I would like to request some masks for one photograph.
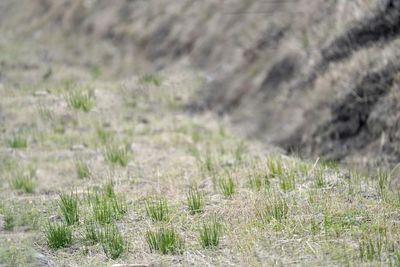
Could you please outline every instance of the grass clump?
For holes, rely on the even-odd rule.
[[[62,223],[49,223],[46,229],[46,237],[48,246],[53,249],[59,249],[61,248],[70,246],[72,242],[72,230],[66,224]]]
[[[275,178],[283,176],[284,172],[283,164],[281,160],[272,158],[271,157],[267,159],[267,165],[269,172],[270,177]]]
[[[146,200],[145,204],[146,208],[146,212],[149,217],[154,221],[168,221],[169,219],[169,209],[167,200],[164,198],[158,198],[156,199],[150,200]]]
[[[11,148],[16,149],[23,149],[27,148],[28,144],[28,142],[27,138],[21,135],[14,135],[8,140],[8,144]]]
[[[270,181],[268,180],[268,176],[263,173],[264,172],[259,171],[255,171],[251,173],[250,173],[248,177],[247,186],[251,189],[257,192],[260,192],[262,188],[263,189],[267,192],[270,188]]]
[[[296,187],[296,178],[295,180],[296,175],[295,172],[289,171],[291,172],[286,173],[280,177],[280,182],[279,184],[282,191],[287,192],[294,190]]]
[[[122,218],[127,212],[127,205],[125,201],[117,196],[114,190],[113,184],[114,183],[110,182],[105,184],[100,192],[98,191],[94,193],[89,193],[89,201],[92,208],[93,216],[96,221],[101,224],[109,224],[113,222],[113,220],[118,220]]]
[[[67,225],[71,225],[75,224],[79,222],[79,203],[78,197],[76,193],[75,194],[71,192],[70,194],[62,193],[60,196],[60,200],[59,205],[60,209],[65,221],[66,221]]]
[[[162,82],[162,77],[160,75],[156,74],[146,74],[142,76],[140,80],[141,80],[142,83],[151,85],[160,86]]]
[[[92,93],[89,91],[80,91],[76,90],[78,91],[73,91],[69,93],[66,97],[66,100],[70,108],[77,110],[80,110],[85,112],[89,112],[92,108],[94,104],[94,99],[93,101]]]
[[[201,227],[199,232],[200,238],[200,243],[203,248],[217,247],[219,244],[222,232],[222,226],[218,221],[216,217],[214,216],[210,223],[203,223],[202,227]]]
[[[281,197],[276,197],[272,200],[270,200],[265,203],[262,207],[256,207],[256,213],[262,220],[263,221],[268,223],[272,220],[277,220],[275,221],[281,222],[288,218],[288,214],[289,208],[287,203],[285,199]]]
[[[33,177],[34,172],[33,170],[30,170],[26,171],[17,171],[13,173],[10,181],[11,186],[15,189],[21,191],[25,193],[33,193],[36,186],[36,183]]]
[[[180,253],[183,249],[183,241],[178,235],[173,228],[161,228],[157,231],[148,231],[145,236],[146,241],[149,247],[151,252],[159,252],[163,254],[173,254]]]
[[[321,188],[325,187],[326,183],[324,175],[324,170],[321,168],[320,168],[316,170],[315,175],[315,181],[314,183],[316,188]]]
[[[77,160],[76,162],[75,160],[75,165],[77,176],[81,179],[85,178],[89,178],[91,176],[91,172],[89,167],[88,164],[85,163],[79,160]]]
[[[100,231],[97,224],[93,221],[91,220],[89,220],[85,222],[85,238],[89,243],[94,244],[98,243],[100,240]]]
[[[187,203],[189,210],[191,214],[200,213],[202,210],[204,206],[204,199],[203,195],[199,192],[197,188],[191,188],[188,193],[187,196]]]
[[[7,210],[4,215],[4,220],[3,229],[7,231],[12,231],[14,229],[15,225],[15,217],[12,212],[13,211]]]
[[[229,198],[235,193],[235,184],[233,179],[231,175],[229,174],[226,175],[228,176],[220,177],[218,183],[218,184],[221,191],[224,196],[224,197]]]
[[[106,256],[111,259],[117,259],[123,252],[125,248],[125,244],[122,236],[118,229],[115,225],[108,225],[103,228],[103,229],[100,234],[101,245]]]
[[[108,146],[105,151],[105,156],[106,160],[115,165],[119,165],[123,167],[126,167],[129,159],[129,154],[126,148],[125,147],[109,146]]]

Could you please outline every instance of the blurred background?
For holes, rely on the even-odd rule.
[[[124,79],[134,74],[168,71],[194,71],[203,73],[207,81],[187,109],[192,112],[211,111],[230,118],[238,133],[281,147],[284,151],[306,157],[316,157],[369,167],[379,165],[396,166],[400,156],[400,0],[201,0],[121,0],[117,1],[99,0],[0,0],[0,84],[17,86],[21,83],[35,84],[67,74],[60,71],[60,64],[79,67],[76,72],[69,70],[68,76],[81,75],[84,69],[90,75],[110,79]],[[32,54],[31,60],[19,59],[19,44],[25,48],[24,53]]]

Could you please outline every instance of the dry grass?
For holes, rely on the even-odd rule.
[[[28,265],[27,261],[35,261],[31,247],[55,265],[109,266],[115,263],[169,265],[222,266],[321,265],[398,265],[400,252],[400,228],[398,223],[400,200],[399,194],[390,190],[390,175],[380,171],[378,179],[366,178],[355,172],[349,172],[331,164],[310,162],[261,152],[257,143],[237,138],[209,114],[191,116],[180,109],[185,103],[177,99],[188,99],[198,80],[192,75],[165,76],[162,83],[149,82],[145,91],[139,89],[140,82],[131,86],[90,80],[96,90],[96,108],[87,112],[77,112],[50,99],[58,99],[67,93],[64,89],[50,90],[48,95],[39,99],[52,112],[52,120],[44,120],[36,110],[39,100],[31,96],[36,88],[17,91],[4,89],[0,104],[7,114],[13,114],[14,120],[7,120],[4,129],[12,129],[31,121],[40,122],[40,129],[34,126],[23,131],[34,137],[25,150],[0,155],[0,214],[6,216],[6,224],[0,231],[0,240],[12,240],[0,245],[0,259],[8,264]],[[21,193],[20,187],[6,181],[19,161],[35,167],[35,190],[28,194]],[[37,103],[18,110],[15,103],[23,103],[28,100]],[[49,87],[63,88],[63,82],[55,81]],[[2,151],[14,151],[4,141]],[[66,131],[54,131],[55,126],[63,125]],[[135,99],[136,105],[132,105],[130,98]],[[123,146],[115,146],[116,139]],[[63,219],[71,226],[62,225]],[[86,159],[78,164],[76,159]],[[20,249],[14,249],[17,244],[21,244]],[[60,192],[63,197],[60,208]]]

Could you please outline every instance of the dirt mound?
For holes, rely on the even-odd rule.
[[[61,32],[62,37],[74,40],[72,47],[76,58],[85,58],[86,64],[106,67],[118,74],[129,74],[133,68],[158,69],[169,68],[174,65],[202,69],[208,74],[211,82],[201,93],[201,100],[193,104],[192,108],[198,110],[210,108],[221,114],[229,113],[233,121],[245,133],[282,146],[289,151],[295,151],[305,155],[316,155],[339,160],[346,159],[350,160],[379,159],[393,163],[400,159],[399,137],[399,117],[398,104],[400,44],[400,0],[276,1],[209,0],[205,1],[120,1],[92,0],[61,1],[37,0],[25,2],[27,12],[23,17],[33,19],[32,28],[50,33]],[[93,57],[90,51],[95,48],[97,52]]]

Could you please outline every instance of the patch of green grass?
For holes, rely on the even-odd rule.
[[[15,190],[21,191],[27,193],[33,193],[36,186],[36,183],[33,177],[34,171],[32,170],[18,170],[11,174],[10,184],[12,188],[17,189]]]
[[[181,253],[183,249],[183,242],[182,240],[175,231],[174,228],[166,228],[162,227],[157,231],[150,231],[146,232],[145,238],[151,252],[159,252],[163,254],[172,254]]]
[[[235,192],[236,186],[234,181],[230,173],[226,172],[226,175],[219,177],[218,183],[220,191],[224,196],[224,197],[228,198],[232,197]]]
[[[102,128],[98,127],[96,131],[97,136],[102,143],[105,144],[111,140],[112,140],[113,136],[112,132],[110,131],[108,131]]]
[[[88,90],[78,91],[80,90],[76,90],[71,92],[66,96],[66,102],[68,103],[69,107],[76,110],[80,110],[85,112],[89,112],[92,108],[94,105],[94,100],[92,96],[92,93]]]
[[[99,242],[101,237],[100,234],[101,236],[100,230],[97,224],[92,220],[89,220],[85,222],[85,240],[92,244],[95,244]]]
[[[263,189],[267,192],[270,188],[270,182],[267,175],[260,171],[253,171],[253,172],[249,174],[248,178],[247,185],[249,188],[257,192],[260,192],[262,188]]]
[[[279,196],[275,196],[273,199],[269,199],[262,203],[261,206],[257,205],[256,208],[256,214],[260,217],[262,221],[267,222],[267,223],[274,219],[275,220],[279,222],[281,222],[288,218],[289,207],[285,198]]]
[[[106,226],[101,230],[100,237],[102,247],[105,254],[108,258],[112,259],[116,259],[124,252],[125,248],[125,243],[123,239],[122,235],[118,229],[115,225],[111,224]]]
[[[285,192],[292,191],[296,188],[296,176],[295,172],[291,171],[289,171],[280,176],[280,180],[279,184],[281,189]]]
[[[100,193],[96,192],[90,198],[93,214],[94,219],[101,224],[110,224],[114,220],[118,220],[122,218],[127,212],[127,206],[124,200],[117,197],[110,197],[104,193]]]
[[[367,261],[367,262],[375,260],[380,261],[382,256],[383,250],[384,240],[380,237],[382,236],[369,237],[371,236],[367,236],[362,238],[359,242],[359,256],[362,261]]]
[[[33,257],[32,253],[31,244],[26,244],[26,241],[20,242],[14,242],[17,240],[2,240],[0,247],[0,262],[2,266],[32,266]]]
[[[219,245],[221,236],[222,234],[222,225],[218,220],[215,215],[211,220],[210,222],[204,222],[201,228],[200,229],[199,234],[200,238],[199,238],[201,246],[204,248],[216,247]]]
[[[246,151],[246,145],[244,141],[240,141],[237,145],[234,151],[234,154],[235,162],[240,164],[241,162],[242,164],[244,154]]]
[[[91,176],[91,172],[89,167],[88,164],[84,163],[83,161],[77,160],[75,162],[75,167],[78,178],[82,179],[85,178],[89,178]]]
[[[204,199],[203,195],[199,192],[197,188],[191,188],[188,193],[187,196],[187,203],[189,210],[191,214],[200,213],[202,210],[204,206]]]
[[[267,165],[270,177],[275,178],[283,176],[284,172],[284,168],[283,165],[282,160],[278,159],[275,159],[271,157],[270,156],[267,160]]]
[[[15,225],[15,220],[16,220],[14,215],[12,211],[11,210],[7,210],[4,215],[4,222],[3,229],[7,231],[12,231],[14,229]]]
[[[169,209],[167,200],[164,198],[156,198],[154,199],[146,200],[145,204],[146,208],[146,212],[149,217],[154,221],[168,221],[169,219]]]
[[[72,243],[72,231],[70,227],[64,223],[49,223],[45,230],[46,237],[48,246],[53,249],[58,249],[70,246]]]
[[[109,146],[105,148],[105,156],[106,160],[115,165],[119,165],[123,167],[126,167],[128,163],[129,159],[129,154],[126,148],[125,147]]]
[[[322,168],[318,168],[315,172],[314,177],[315,177],[315,181],[314,184],[316,188],[321,188],[325,187],[326,184],[324,174],[324,170]]]
[[[68,194],[64,193],[60,194],[60,199],[59,206],[62,214],[67,225],[72,225],[78,223],[79,223],[79,202],[78,197],[76,193],[75,194],[71,192],[72,193]]]
[[[27,148],[28,144],[28,141],[26,137],[20,134],[18,135],[14,135],[8,140],[8,144],[11,148],[16,149],[23,149]]]
[[[153,74],[147,74],[143,75],[140,79],[141,82],[145,84],[154,85],[158,87],[161,86],[162,82],[162,78],[159,74],[155,74],[155,73]]]

